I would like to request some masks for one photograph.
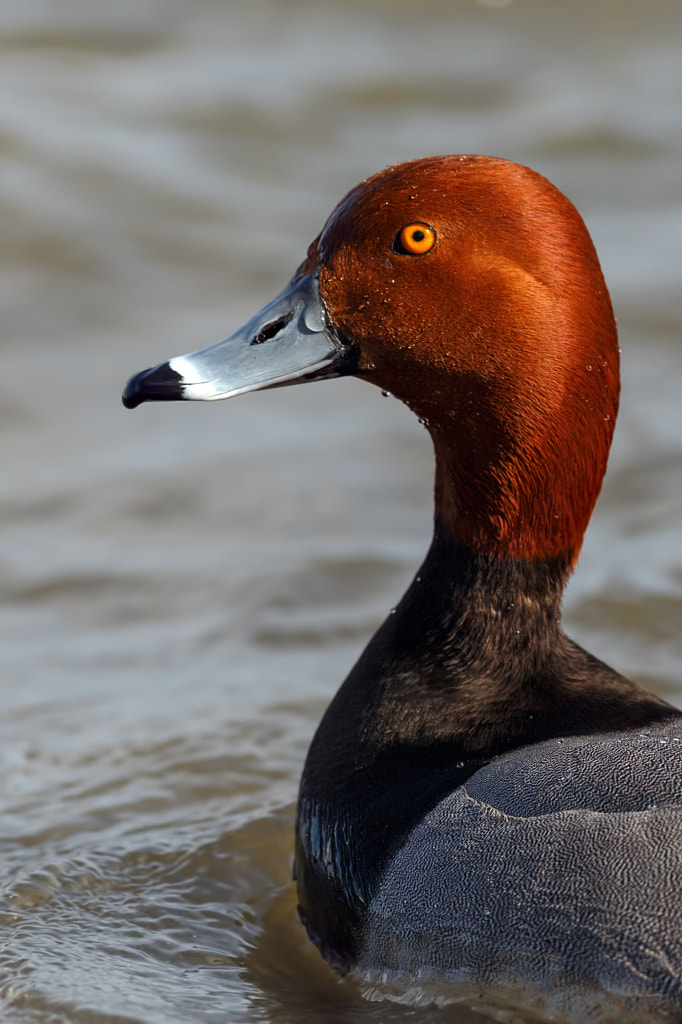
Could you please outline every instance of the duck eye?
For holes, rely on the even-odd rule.
[[[412,223],[402,228],[398,233],[393,244],[393,250],[399,254],[408,255],[422,255],[430,251],[436,243],[437,239],[435,229],[424,223]]]

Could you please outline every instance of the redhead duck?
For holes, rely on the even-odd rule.
[[[607,1012],[682,1020],[682,713],[621,675],[568,639],[560,625],[561,598],[602,483],[618,405],[619,378],[616,324],[599,263],[584,223],[571,203],[539,173],[505,160],[478,156],[440,156],[392,166],[358,185],[338,204],[286,289],[228,340],[133,376],[122,397],[129,409],[144,401],[227,398],[248,391],[347,375],[357,376],[400,398],[428,427],[435,449],[435,529],[427,557],[403,599],[370,642],[322,718],[305,763],[298,802],[295,867],[301,920],[325,957],[339,969],[377,978],[436,979],[438,984],[537,993],[576,1021]]]

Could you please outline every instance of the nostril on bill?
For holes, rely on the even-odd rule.
[[[272,322],[265,325],[259,330],[250,343],[252,345],[257,345],[268,341],[275,337],[291,320],[293,316],[293,311],[288,314],[283,316]]]

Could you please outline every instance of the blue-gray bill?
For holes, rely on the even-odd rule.
[[[128,382],[121,397],[126,408],[133,408],[145,401],[214,400],[228,398],[250,391],[352,374],[357,369],[357,349],[341,340],[333,329],[320,294],[317,272],[292,279],[285,290],[228,339],[190,354],[177,357],[136,374]]]

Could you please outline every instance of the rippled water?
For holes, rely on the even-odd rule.
[[[2,639],[0,988],[3,1020],[39,1022],[159,1022],[481,1020],[473,1009],[412,1007],[380,1002],[329,973],[298,927],[289,876],[294,798],[305,748],[323,708],[371,632],[397,599],[428,545],[432,459],[425,433],[401,406],[350,380],[246,397],[227,404],[144,407],[131,416],[119,404],[120,387],[132,371],[223,337],[282,287],[336,200],[356,181],[391,161],[438,152],[489,152],[526,162],[553,179],[581,208],[597,244],[620,319],[624,358],[624,404],[607,481],[566,605],[571,631],[600,655],[682,705],[682,406],[679,397],[682,368],[682,6],[662,0],[474,1],[252,0],[9,0],[0,10],[0,299],[3,325],[0,416],[6,444],[0,487]]]

